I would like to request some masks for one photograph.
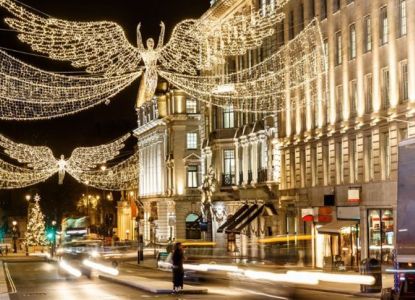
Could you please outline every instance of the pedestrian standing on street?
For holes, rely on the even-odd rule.
[[[182,246],[183,245],[179,242],[175,244],[172,259],[173,283],[173,292],[177,292],[183,289],[184,269],[183,267],[184,253]]]

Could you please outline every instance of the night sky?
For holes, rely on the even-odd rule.
[[[81,146],[94,146],[109,142],[124,134],[133,130],[137,126],[134,106],[138,87],[138,80],[129,87],[113,98],[110,105],[103,104],[91,109],[71,116],[45,121],[32,121],[22,122],[0,121],[0,132],[15,141],[32,145],[45,145],[51,148],[57,158],[63,153],[67,159],[74,148]],[[123,27],[130,42],[136,46],[136,26],[140,22],[144,40],[151,36],[158,41],[160,20],[166,23],[166,43],[175,24],[186,18],[199,18],[209,7],[209,0],[73,0],[69,1],[57,0],[22,0],[23,3],[31,6],[53,17],[76,21],[98,21],[107,20],[116,22]],[[42,196],[41,206],[47,218],[60,219],[63,213],[74,210],[76,201],[82,193],[90,192],[103,193],[79,184],[68,175],[65,178],[63,186],[57,184],[58,179],[56,175],[44,183],[20,190],[0,191],[0,205],[10,216],[25,215],[27,205],[23,195],[29,193],[33,194],[37,192]],[[70,63],[56,62],[52,60],[7,51],[12,55],[28,63],[49,71],[74,71]],[[8,32],[0,31],[0,46],[27,52],[34,53],[29,47],[18,40],[15,32]],[[127,156],[132,153],[135,141],[132,137],[126,148],[121,152],[121,156]],[[6,29],[10,28],[3,22],[3,17],[8,16],[7,12],[0,7],[0,29]],[[0,158],[5,158],[4,153],[0,153]]]

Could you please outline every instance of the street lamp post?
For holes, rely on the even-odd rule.
[[[53,235],[52,239],[51,256],[52,257],[54,256],[56,247],[56,225],[57,223],[54,219],[52,222],[52,231]]]
[[[14,220],[12,223],[13,226],[12,231],[13,247],[13,252],[16,253],[17,253],[17,229],[16,224],[17,226],[17,221]]]
[[[28,204],[27,219],[29,219],[30,207],[31,196],[30,194],[26,194],[25,198]],[[29,256],[29,248],[26,240],[25,245],[25,255],[28,256]]]

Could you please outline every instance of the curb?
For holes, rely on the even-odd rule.
[[[132,282],[105,275],[99,275],[98,278],[102,280],[104,280],[115,283],[134,288],[138,289],[155,294],[172,294],[172,289],[167,289],[163,288],[161,289],[153,288],[147,285],[138,283],[139,282]],[[209,290],[205,289],[185,289],[179,292],[179,294],[207,294]]]
[[[303,290],[307,290],[321,292],[330,293],[347,295],[360,297],[373,298],[380,298],[381,294],[379,293],[367,293],[353,292],[338,290],[331,290],[314,288],[299,286],[295,287]]]

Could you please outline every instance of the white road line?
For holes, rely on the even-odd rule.
[[[7,279],[9,282],[11,288],[11,292],[9,293],[16,293],[17,291],[17,290],[14,283],[10,273],[8,267],[7,263],[4,263],[4,267],[7,278]]]
[[[275,295],[267,294],[268,293],[257,292],[250,290],[243,289],[237,288],[235,288],[236,290],[243,291],[243,292],[252,294],[266,297],[271,298],[283,300],[287,300],[290,298]]]

